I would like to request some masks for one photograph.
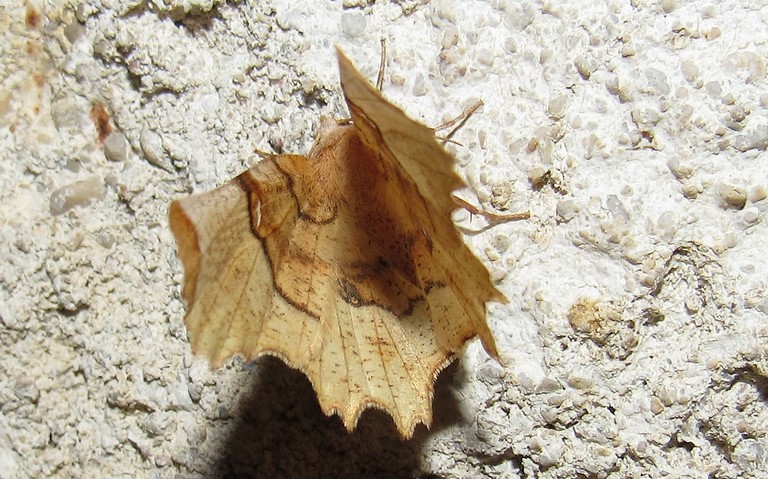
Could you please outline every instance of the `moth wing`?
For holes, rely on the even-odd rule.
[[[379,149],[383,161],[391,172],[402,172],[415,186],[420,196],[425,199],[426,209],[416,219],[433,242],[430,264],[424,266],[432,269],[432,274],[447,279],[451,290],[461,301],[487,352],[494,357],[498,357],[494,340],[485,320],[485,303],[489,301],[506,302],[506,298],[493,286],[486,268],[464,243],[451,219],[451,213],[456,208],[451,197],[452,192],[465,185],[454,171],[454,159],[437,142],[433,130],[410,118],[399,108],[387,101],[354,67],[341,51],[337,49],[342,87],[355,126],[368,144]],[[412,214],[420,214],[416,209]]]
[[[422,350],[436,350],[435,345],[415,347],[414,338],[428,338],[427,323],[401,323],[392,312],[373,306],[352,306],[334,291],[323,291],[321,283],[310,284],[306,302],[322,303],[323,317],[308,314],[303,304],[290,304],[275,285],[273,267],[266,250],[265,234],[271,240],[288,244],[299,235],[306,235],[305,224],[296,230],[295,225],[300,223],[291,190],[273,161],[266,160],[237,178],[212,191],[173,201],[169,212],[170,225],[178,244],[178,253],[185,270],[184,297],[189,307],[185,320],[193,352],[207,358],[215,368],[234,355],[240,354],[249,359],[265,354],[274,355],[305,374],[313,385],[323,412],[328,415],[338,413],[348,431],[354,429],[362,412],[371,406],[388,411],[403,437],[410,437],[417,423],[431,423],[432,379],[429,373],[431,357],[422,357]],[[317,235],[307,249],[329,248],[327,237]],[[299,280],[304,281],[312,276],[312,271],[304,271]],[[283,268],[295,268],[295,261],[285,261]],[[283,275],[294,275],[300,272],[282,270]]]
[[[189,308],[185,320],[194,353],[207,357],[216,368],[233,355],[242,354],[248,359],[263,353],[270,353],[288,361],[291,365],[307,361],[310,354],[317,350],[322,334],[318,321],[290,306],[274,287],[271,267],[262,242],[254,233],[253,228],[258,227],[261,205],[249,202],[249,192],[243,186],[242,178],[247,175],[254,178],[270,195],[272,207],[286,214],[275,216],[287,223],[291,221],[290,199],[277,178],[273,162],[264,161],[237,178],[212,191],[172,201],[169,214],[170,225],[178,244],[178,254],[186,271],[183,294]]]

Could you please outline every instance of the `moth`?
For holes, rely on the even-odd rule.
[[[490,280],[488,271],[465,245],[450,216],[456,206],[450,194],[465,185],[454,171],[454,160],[437,141],[433,130],[412,119],[381,95],[338,50],[341,87],[352,119],[323,125],[308,155],[272,154],[216,190],[172,201],[169,218],[185,274],[183,294],[188,310],[185,320],[193,352],[207,358],[215,368],[236,354],[249,360],[264,355],[274,355],[309,378],[325,415],[338,414],[347,430],[353,431],[363,410],[376,407],[390,414],[402,438],[410,438],[417,424],[431,425],[434,382],[438,373],[455,359],[468,340],[478,336],[489,356],[499,359],[495,343],[486,321],[486,303],[507,301]]]

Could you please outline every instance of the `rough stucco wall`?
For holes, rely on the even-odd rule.
[[[661,477],[766,477],[768,466],[768,266],[765,213],[768,206],[768,85],[766,78],[768,7],[761,1],[377,2],[260,2],[95,0],[86,2],[2,2],[0,14],[0,477]],[[307,152],[321,116],[344,117],[332,47],[339,44],[370,79],[376,77],[380,37],[387,38],[389,54],[384,94],[429,125],[439,124],[481,97],[487,105],[455,136],[459,172],[472,187],[461,196],[495,212],[531,211],[530,221],[499,224],[466,238],[491,270],[511,304],[490,306],[489,318],[506,365],[493,363],[476,343],[438,379],[434,427],[403,443],[386,414],[366,412],[355,434],[347,434],[337,419],[322,416],[306,378],[269,357],[248,365],[236,359],[217,372],[191,356],[185,335],[179,287],[182,277],[165,216],[170,199],[219,185],[257,161],[253,149]],[[468,230],[483,230],[485,220],[459,212],[454,219]]]

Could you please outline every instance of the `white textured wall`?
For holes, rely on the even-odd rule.
[[[762,1],[391,1],[300,2],[285,0],[222,3],[214,0],[42,2],[10,0],[0,7],[0,477],[558,477],[766,477],[768,466],[768,229],[768,81],[768,6]],[[430,126],[451,118],[479,98],[487,105],[455,136],[459,172],[471,186],[461,196],[494,212],[531,211],[529,221],[501,224],[466,238],[494,275],[511,304],[490,306],[489,318],[506,365],[493,363],[476,343],[438,380],[434,428],[401,442],[387,415],[368,411],[354,435],[321,414],[308,381],[276,360],[234,361],[215,373],[189,353],[180,298],[181,271],[165,215],[171,199],[221,184],[258,160],[251,151],[282,144],[286,152],[308,152],[321,116],[344,117],[332,45],[340,45],[370,79],[377,74],[380,37],[387,38],[389,54],[384,94]],[[90,112],[99,103],[109,115],[116,132],[100,145]],[[456,222],[469,229],[483,229],[485,220],[457,212]]]

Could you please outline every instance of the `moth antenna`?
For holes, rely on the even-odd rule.
[[[380,40],[381,45],[381,49],[380,64],[376,84],[376,89],[381,92],[383,88],[384,75],[386,62],[386,40],[383,36]]]
[[[461,147],[465,146],[461,143],[455,140],[449,139],[451,138],[444,137],[441,135],[436,135],[435,138],[440,141],[444,144],[446,143],[450,143]]]
[[[266,152],[257,148],[254,148],[254,153],[258,156],[263,159],[269,159],[279,155],[272,153]]]

